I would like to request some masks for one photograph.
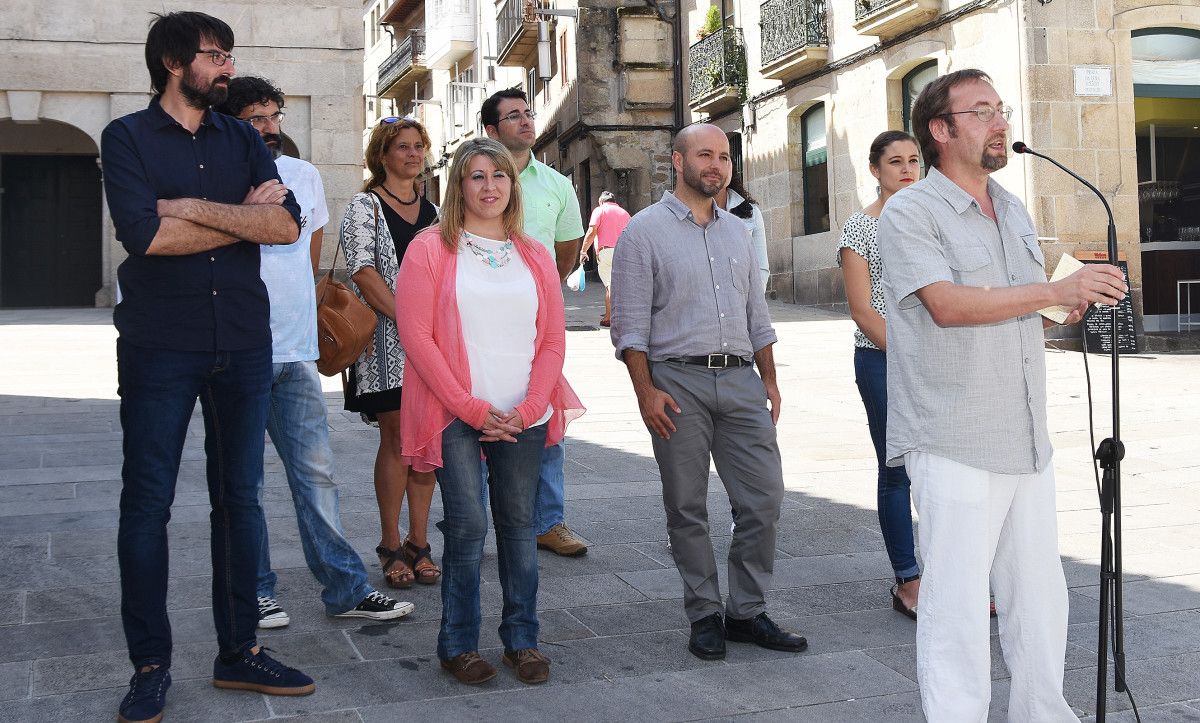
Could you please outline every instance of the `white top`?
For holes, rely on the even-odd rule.
[[[458,248],[456,292],[460,322],[470,370],[473,397],[485,400],[502,411],[511,411],[526,398],[535,348],[538,300],[534,279],[517,249],[509,247],[506,254],[504,247],[507,241],[489,239],[464,232]],[[507,255],[507,263],[493,267],[487,259],[481,259],[468,245],[468,240],[478,248],[488,249],[499,264]],[[526,428],[536,426],[550,419],[552,409],[548,404],[545,414],[539,420],[524,420]]]
[[[260,275],[267,289],[270,303],[270,325],[272,336],[272,362],[279,363],[316,360],[319,356],[316,327],[316,308],[313,273],[310,252],[310,242],[313,231],[326,225],[329,217],[321,178],[316,168],[308,162],[288,156],[280,156],[275,162],[282,181],[295,196],[301,210],[299,238],[291,245],[261,245]]]

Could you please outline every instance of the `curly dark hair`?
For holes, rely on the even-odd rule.
[[[236,117],[247,107],[258,104],[264,104],[274,101],[280,109],[284,108],[285,100],[282,91],[268,80],[260,77],[250,76],[235,76],[229,81],[227,99],[213,109],[224,114]]]
[[[936,142],[929,128],[930,121],[940,116],[944,116],[950,133],[954,134],[956,130],[954,116],[945,114],[950,111],[950,89],[960,83],[972,80],[981,80],[991,83],[991,77],[983,71],[974,68],[956,71],[937,78],[926,85],[913,104],[912,117],[913,131],[919,143],[922,155],[928,167],[937,167],[940,159]]]
[[[198,51],[202,40],[207,39],[228,53],[234,46],[234,33],[228,24],[221,20],[201,12],[185,11],[165,14],[151,13],[155,17],[151,22],[145,46],[145,58],[153,90],[159,95],[165,91],[169,73],[166,66],[167,62],[184,66],[191,63]]]

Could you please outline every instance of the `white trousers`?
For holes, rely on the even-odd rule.
[[[1008,711],[1009,721],[1048,723],[1079,720],[1063,697],[1068,601],[1065,579],[1058,550],[1054,476],[1051,466],[1041,473],[1014,475],[992,473],[928,453],[911,451],[904,457],[919,518],[919,537],[923,563],[916,641],[918,679],[925,716],[932,723],[986,722],[991,698],[989,588],[995,595],[1003,657],[1012,676]]]

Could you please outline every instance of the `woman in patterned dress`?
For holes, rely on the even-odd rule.
[[[890,196],[917,181],[920,174],[920,153],[916,139],[901,131],[888,131],[879,135],[870,146],[869,170],[879,183],[879,196],[875,201],[846,220],[838,248],[838,261],[843,271],[845,290],[852,318],[856,323],[854,364],[856,380],[865,409],[878,463],[878,517],[886,548],[897,583],[891,590],[893,608],[915,620],[920,581],[920,569],[916,561],[910,501],[910,482],[903,466],[889,467],[885,464],[885,451],[887,407],[885,306],[882,288],[882,268],[876,238],[879,217]]]
[[[352,367],[346,394],[346,410],[360,412],[366,422],[379,424],[380,444],[374,465],[374,481],[381,522],[381,543],[376,549],[388,587],[407,588],[415,582],[432,585],[442,574],[432,560],[427,538],[429,514],[435,482],[432,472],[414,473],[401,458],[400,414],[402,385],[405,369],[405,353],[397,337],[395,295],[398,270],[408,245],[419,231],[437,222],[437,208],[418,193],[417,179],[426,167],[430,139],[423,126],[412,118],[383,118],[373,131],[364,156],[371,177],[351,200],[342,223],[341,239],[355,293],[376,311],[378,323],[373,341]],[[402,543],[398,521],[406,494],[409,505],[409,533]]]

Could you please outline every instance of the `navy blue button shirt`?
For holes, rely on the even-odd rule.
[[[228,204],[240,204],[251,187],[279,177],[272,156],[260,136],[248,123],[209,110],[194,135],[161,109],[157,96],[146,109],[112,121],[102,133],[101,156],[107,200],[117,237],[130,256],[117,269],[122,299],[114,311],[114,323],[122,340],[137,346],[190,351],[233,351],[270,346],[268,294],[259,274],[260,245],[245,241],[196,254],[176,256],[147,255],[147,249],[161,226],[156,207],[159,199],[193,198]],[[300,209],[290,190],[283,205],[299,223]]]

